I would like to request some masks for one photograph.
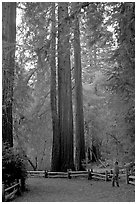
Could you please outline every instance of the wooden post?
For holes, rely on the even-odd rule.
[[[49,171],[45,170],[45,178],[48,178],[48,172]]]
[[[69,169],[67,170],[68,172],[68,179],[71,179],[71,174]]]
[[[113,175],[113,170],[111,168],[110,173],[110,178],[112,181]]]
[[[105,180],[107,183],[108,179],[108,171],[106,169],[105,174]]]
[[[92,175],[93,171],[94,170],[90,169],[88,171],[88,180],[91,180],[92,179]]]
[[[129,173],[127,168],[126,171],[126,184],[129,184]]]
[[[17,179],[18,186],[17,189],[18,187],[17,195],[21,195],[21,179]]]
[[[26,189],[26,187],[25,178],[21,178],[21,191],[23,191],[23,193]]]
[[[133,167],[132,165],[130,172],[131,175],[133,175]]]
[[[5,202],[5,186],[6,185],[2,184],[2,202]]]

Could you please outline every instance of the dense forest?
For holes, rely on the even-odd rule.
[[[53,171],[67,171],[67,169],[73,169],[80,170],[84,168],[82,163],[113,163],[114,159],[120,161],[121,163],[135,161],[135,2],[30,2],[23,2],[19,3],[9,2],[2,2],[2,100],[2,141],[9,144],[9,146],[19,150],[27,164],[27,168],[37,170],[50,169]]]

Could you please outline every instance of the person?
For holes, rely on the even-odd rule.
[[[119,186],[119,168],[117,160],[114,165],[113,175],[112,180],[112,187],[116,186],[115,185],[115,181],[117,185],[118,188]]]

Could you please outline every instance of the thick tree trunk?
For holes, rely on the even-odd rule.
[[[85,159],[85,148],[84,129],[84,125],[83,106],[83,102],[82,83],[82,79],[81,60],[81,55],[80,40],[79,21],[78,17],[79,16],[75,15],[74,24],[74,63],[75,89],[75,109],[76,117],[75,115],[76,133],[76,159],[77,169],[80,170],[83,168],[81,163],[83,159],[84,161]],[[75,9],[79,3],[73,3],[73,9]]]
[[[55,18],[55,3],[52,3],[52,33],[51,50],[51,86],[50,92],[51,102],[51,106],[52,120],[53,134],[53,138],[52,155],[52,159],[51,170],[54,171],[60,171],[60,140],[59,127],[59,123],[57,109],[57,101],[56,84],[56,38],[55,23],[56,19]]]
[[[68,13],[68,3],[66,2],[61,2],[60,4],[59,2],[58,15],[58,24],[59,22],[58,31],[58,93],[58,97],[59,125],[60,129],[61,147],[61,171],[66,171],[66,170],[71,168],[72,169],[74,168],[73,157],[73,121],[72,100],[72,94],[71,79],[71,75],[70,54],[70,46],[69,42],[70,34],[70,27],[68,19],[67,21]]]
[[[13,146],[13,135],[12,128],[13,130],[12,119],[12,111],[13,91],[14,72],[15,60],[15,51],[16,31],[16,3],[14,2],[3,2],[2,5],[2,39],[3,45],[2,52],[3,50],[2,61],[2,77],[3,75],[2,82],[3,93],[2,104],[3,107],[2,112],[2,138],[3,142],[7,142],[11,146]]]

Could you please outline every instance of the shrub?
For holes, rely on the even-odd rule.
[[[4,184],[8,185],[8,186],[12,184],[17,179],[25,179],[27,175],[26,167],[22,156],[20,152],[18,150],[8,146],[7,144],[3,144],[2,155],[2,182],[4,182]]]

